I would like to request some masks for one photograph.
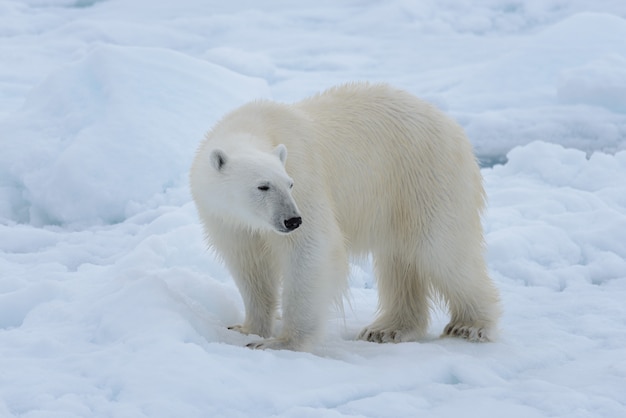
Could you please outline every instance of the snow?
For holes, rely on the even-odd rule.
[[[96,44],[83,58],[55,70],[31,91],[20,111],[2,126],[12,137],[1,158],[2,166],[9,169],[7,176],[14,188],[21,189],[24,201],[13,203],[21,208],[29,207],[19,220],[38,224],[104,221],[108,223],[117,222],[134,213],[136,203],[145,201],[174,185],[183,183],[178,178],[187,168],[197,142],[206,129],[206,121],[215,122],[215,116],[225,107],[234,107],[254,98],[267,96],[270,90],[263,81],[236,74],[219,66],[172,51],[152,48],[111,46]],[[73,196],[80,196],[84,202],[77,206]],[[111,170],[111,161],[118,161],[115,169]],[[18,191],[10,190],[14,197]]]
[[[251,416],[314,417],[483,416],[540,417],[626,417],[626,42],[626,4],[620,0],[369,1],[259,2],[240,0],[227,2],[120,0],[4,0],[0,10],[0,417],[246,417]],[[257,97],[291,102],[340,82],[364,79],[389,82],[435,103],[463,124],[482,162],[489,205],[484,220],[489,271],[501,292],[504,310],[499,340],[485,345],[438,338],[447,318],[437,310],[425,342],[387,345],[353,341],[360,329],[372,319],[376,308],[376,286],[368,261],[353,263],[345,315],[330,319],[326,338],[309,353],[248,350],[244,344],[253,339],[226,329],[243,319],[243,304],[228,272],[206,248],[186,183],[189,165],[201,137],[224,112]]]

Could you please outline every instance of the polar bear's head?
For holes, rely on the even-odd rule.
[[[302,222],[301,216],[291,192],[294,184],[292,179],[284,169],[288,151],[282,143],[270,152],[252,150],[244,152],[228,153],[219,148],[209,150],[199,157],[201,161],[196,161],[192,173],[192,192],[196,201],[214,215],[256,230],[271,230],[283,234],[289,233],[299,227]]]

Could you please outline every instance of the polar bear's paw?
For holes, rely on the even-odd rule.
[[[415,341],[419,339],[422,333],[416,329],[408,329],[392,327],[379,327],[373,324],[363,329],[357,337],[357,339],[371,342],[384,343],[397,343],[402,342]]]
[[[281,350],[292,350],[297,351],[301,349],[302,347],[290,340],[279,338],[272,338],[251,342],[246,345],[248,348],[266,350],[264,349]]]
[[[231,330],[236,331],[242,334],[247,335],[254,334],[252,335],[257,335],[261,337],[269,337],[271,334],[271,327],[267,326],[264,327],[260,326],[254,326],[242,325],[236,324],[238,325],[229,326],[228,329]]]
[[[230,330],[236,331],[245,335],[251,334],[248,328],[243,325],[237,324],[238,325],[233,325],[228,327],[229,331]]]
[[[469,324],[462,322],[450,322],[445,328],[442,337],[457,337],[466,339],[472,342],[487,342],[492,340],[491,333],[488,327],[473,324]]]

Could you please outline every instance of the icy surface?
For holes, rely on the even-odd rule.
[[[524,417],[626,417],[626,3],[620,0],[347,1],[285,2],[179,0],[175,2],[71,0],[4,0],[0,5],[0,417],[338,417],[489,416]],[[437,338],[446,322],[445,314],[437,311],[425,342],[383,345],[353,341],[358,331],[372,319],[376,306],[376,288],[369,263],[353,263],[345,315],[329,321],[327,337],[310,353],[247,350],[244,346],[250,339],[225,328],[243,319],[242,300],[228,273],[206,248],[186,183],[189,164],[202,135],[224,112],[257,97],[291,102],[340,82],[353,80],[387,81],[437,104],[463,124],[482,161],[507,163],[483,169],[489,205],[484,221],[490,272],[502,294],[504,310],[499,341],[487,345]]]

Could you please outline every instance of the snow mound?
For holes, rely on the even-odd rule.
[[[508,52],[475,68],[468,68],[468,74],[445,94],[457,99],[447,101],[463,110],[456,112],[476,147],[478,154],[486,156],[503,155],[515,146],[538,140],[557,143],[591,152],[597,150],[612,152],[624,149],[626,145],[623,139],[626,134],[626,72],[623,67],[626,59],[626,19],[607,14],[586,12],[573,15],[529,37]]]
[[[542,105],[555,102],[555,93],[561,71],[577,67],[610,54],[626,56],[626,20],[612,15],[596,13],[581,13],[570,17],[530,37],[508,53],[486,63],[451,90],[460,98],[458,103],[476,110],[482,110]]]
[[[261,80],[240,75],[213,64],[164,49],[108,46],[98,45],[79,60],[50,74],[43,83],[33,89],[21,110],[3,124],[0,129],[11,134],[0,139],[3,152],[0,156],[0,193],[4,199],[0,215],[18,222],[30,222],[36,225],[104,222],[109,223],[119,222],[133,214],[154,196],[186,183],[186,173],[196,147],[205,131],[225,112],[249,100],[270,95],[267,84]]]
[[[626,271],[626,244],[620,231],[626,231],[626,150],[613,155],[596,152],[589,157],[582,151],[542,142],[535,142],[523,147],[517,147],[508,154],[508,164],[484,171],[486,181],[492,188],[489,193],[490,206],[486,229],[491,266],[498,272],[521,281],[530,286],[540,286],[560,290],[586,283],[600,285],[615,279],[623,279]]]
[[[613,111],[626,113],[626,56],[611,54],[599,59],[591,61],[581,66],[565,70],[561,74],[557,92],[559,100],[566,104],[583,104],[602,107]]]

